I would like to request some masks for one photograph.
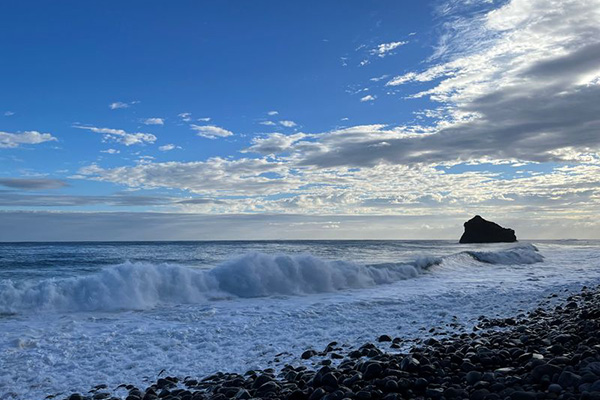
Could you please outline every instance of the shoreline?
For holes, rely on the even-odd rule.
[[[399,348],[401,340],[384,335],[379,337],[378,344],[368,343],[357,349],[345,350],[332,341],[323,352],[308,350],[301,355],[304,360],[317,356],[323,356],[320,368],[284,366],[278,375],[273,369],[236,374],[220,372],[199,380],[189,377],[162,377],[143,390],[124,383],[111,391],[104,385],[99,385],[85,395],[76,393],[63,398],[70,400],[93,399],[159,400],[214,400],[262,398],[297,400],[331,400],[354,399],[361,400],[434,399],[510,400],[573,399],[600,400],[600,286],[592,288],[584,286],[580,292],[571,295],[555,306],[538,307],[530,312],[509,318],[494,319],[481,317],[471,333],[456,333],[443,338],[424,336],[406,352],[386,352],[383,348]],[[123,397],[114,397],[117,390],[127,392]]]

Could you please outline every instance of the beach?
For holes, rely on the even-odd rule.
[[[471,399],[475,400],[600,399],[600,286],[592,288],[584,287],[580,293],[572,295],[555,307],[540,307],[525,315],[502,319],[480,318],[480,323],[469,333],[456,334],[443,339],[432,336],[417,340],[407,353],[391,354],[385,351],[390,347],[396,347],[403,339],[382,335],[376,343],[367,343],[348,353],[341,354],[337,343],[333,342],[321,351],[306,351],[302,358],[322,357],[320,368],[284,366],[279,373],[273,370],[249,371],[244,374],[219,373],[203,378],[164,376],[143,390],[127,385],[120,386],[128,391],[127,400],[169,399],[174,400],[213,400],[262,398],[298,400],[385,399]],[[100,385],[86,397],[76,394],[70,395],[69,400],[109,398],[110,392]],[[337,366],[331,366],[332,360],[342,360]]]
[[[200,381],[216,373],[239,374],[248,385],[246,371],[270,371],[274,378],[299,368],[318,372],[327,362],[331,368],[343,368],[345,361],[365,352],[361,362],[381,356],[380,351],[395,362],[431,337],[440,342],[456,335],[479,334],[495,321],[515,320],[527,325],[527,315],[539,306],[548,310],[580,292],[583,285],[593,289],[600,283],[599,244],[593,241],[544,241],[481,245],[460,245],[452,241],[294,241],[286,242],[194,242],[1,244],[0,249],[0,367],[4,372],[0,378],[0,399],[69,398],[72,394],[125,399],[134,386],[143,392],[161,379],[177,377],[176,389],[189,389],[183,382],[190,379]],[[209,387],[190,390],[213,393]],[[360,348],[369,342],[378,348]],[[254,397],[252,385],[244,388]],[[99,385],[107,388],[89,392]]]

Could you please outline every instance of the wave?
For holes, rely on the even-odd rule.
[[[540,262],[543,262],[544,258],[533,244],[526,244],[504,250],[492,252],[470,251],[465,252],[477,261],[490,264],[500,264],[504,265],[523,264],[532,264]]]
[[[160,303],[191,303],[204,301],[212,283],[207,281],[207,276],[200,271],[180,266],[139,263],[127,263],[119,265],[107,267],[96,273],[80,277],[44,280],[36,283],[17,283],[7,280],[0,283],[0,312],[12,312],[25,310],[48,311],[85,311],[100,310],[145,309],[153,307]]]
[[[34,283],[16,282],[5,280],[0,282],[0,313],[11,313],[23,311],[107,311],[148,309],[161,304],[179,304],[200,303],[214,298],[233,297],[249,298],[277,295],[301,295],[367,288],[417,277],[431,267],[465,254],[477,261],[493,264],[527,264],[544,260],[534,246],[529,245],[496,252],[465,252],[446,257],[422,257],[411,263],[396,263],[365,265],[342,261],[328,261],[309,255],[271,255],[260,253],[251,253],[228,261],[210,270],[203,270],[177,265],[141,263],[129,263],[108,267],[89,275],[63,279],[49,279]]]

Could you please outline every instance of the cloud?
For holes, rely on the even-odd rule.
[[[129,104],[121,102],[114,102],[108,105],[111,110],[119,109],[128,108],[131,106]]]
[[[529,173],[526,166],[519,167],[526,174],[517,178],[485,170],[492,167],[479,167],[477,171],[454,173],[431,166],[405,166],[380,164],[369,168],[315,168],[298,167],[270,159],[245,159],[238,161],[215,159],[193,163],[156,163],[108,169],[90,166],[80,171],[83,178],[112,182],[135,188],[160,188],[181,189],[208,198],[227,201],[210,204],[211,213],[288,213],[334,215],[393,214],[426,218],[435,206],[435,215],[467,215],[480,212],[486,214],[501,213],[517,218],[527,213],[529,219],[544,223],[547,218],[565,215],[572,219],[596,219],[600,198],[600,187],[596,184],[600,178],[600,166],[585,165],[556,168],[548,173],[541,174]],[[185,203],[185,211],[196,212],[206,205]]]
[[[205,161],[191,162],[179,162],[147,163],[110,169],[106,169],[94,164],[80,169],[78,175],[73,178],[112,182],[134,188],[170,188],[183,189],[193,193],[217,195],[231,194],[244,195],[251,193],[275,193],[279,191],[290,183],[280,179],[286,170],[282,163],[260,159],[243,158],[236,160],[227,160],[216,157]],[[277,177],[264,176],[269,173],[274,173]],[[291,176],[289,182],[296,182]]]
[[[263,138],[255,138],[251,146],[246,151],[262,153],[277,153],[277,149],[283,152],[292,154],[290,160],[296,165],[313,165],[321,167],[348,166],[370,166],[386,161],[384,157],[377,157],[372,154],[379,154],[383,151],[390,148],[392,144],[402,140],[408,141],[427,136],[425,132],[419,131],[415,132],[403,127],[397,128],[392,128],[379,124],[363,125],[334,130],[329,132],[314,134],[299,134],[287,136],[277,133],[271,134]]]
[[[128,103],[122,102],[114,102],[109,104],[109,108],[112,110],[129,108],[131,106],[139,103],[139,101],[133,101]]]
[[[0,148],[16,148],[23,144],[39,144],[44,142],[53,141],[57,141],[58,139],[49,133],[41,133],[37,131],[29,131],[13,133],[3,132],[0,131]]]
[[[190,126],[193,130],[197,132],[197,136],[199,136],[210,139],[214,139],[228,137],[233,135],[233,132],[217,126],[211,125],[204,125],[200,126],[200,125],[191,124]]]
[[[410,97],[426,98],[439,105],[439,116],[431,125],[419,127],[400,126],[389,130],[409,132],[421,130],[423,134],[385,138],[386,146],[378,146],[381,129],[362,129],[362,134],[356,134],[353,141],[344,140],[334,133],[320,135],[306,150],[291,149],[302,164],[324,167],[345,166],[372,166],[380,163],[406,165],[425,164],[449,164],[490,160],[516,160],[530,162],[580,162],[590,157],[597,158],[600,151],[600,116],[596,105],[600,99],[600,17],[598,1],[545,1],[513,0],[500,7],[475,16],[447,29],[475,31],[480,35],[479,45],[473,45],[471,35],[466,35],[466,43],[456,43],[446,48],[444,57],[449,61],[434,62],[422,71],[410,71],[388,81],[388,85],[398,86],[411,82],[416,86],[427,86]],[[460,41],[462,36],[456,33],[455,40]],[[301,141],[294,146],[304,146]]]
[[[405,41],[399,41],[395,42],[392,42],[379,44],[376,48],[371,50],[370,54],[372,55],[376,55],[381,58],[382,58],[388,55],[394,50],[401,46],[405,45],[409,42]]]
[[[259,124],[266,126],[275,126],[278,124],[285,127],[289,128],[296,127],[297,123],[293,121],[289,120],[281,120],[276,123],[276,122],[269,120],[265,120],[267,121],[260,121]]]
[[[285,127],[287,127],[289,128],[297,126],[297,125],[294,121],[288,120],[283,120],[279,121],[279,124]]]
[[[385,74],[378,77],[376,77],[370,78],[370,81],[377,82],[381,81],[388,78],[390,76],[386,74]]]
[[[164,125],[164,120],[163,118],[159,118],[153,117],[155,118],[148,118],[142,121],[146,125]]]
[[[208,122],[212,119],[209,117],[202,117],[204,118],[199,118],[196,120],[203,122]]]
[[[104,196],[56,195],[28,194],[5,192],[0,191],[0,206],[19,207],[77,207],[95,205],[104,205],[120,207],[145,206],[160,206],[177,204],[180,199],[169,197],[132,195],[126,194],[119,194]]]
[[[269,111],[268,110],[267,115],[272,116],[278,115],[279,113],[278,111],[272,110],[273,111]]]
[[[408,82],[415,81],[424,82],[432,79],[435,75],[430,73],[431,78],[429,76],[425,76],[425,74],[417,74],[414,72],[408,72],[408,73],[394,77],[394,78],[386,83],[386,86],[398,86],[404,84]],[[427,71],[430,72],[432,71]]]
[[[243,152],[252,152],[266,155],[271,154],[279,154],[284,153],[291,149],[293,144],[308,136],[306,134],[302,133],[291,135],[286,135],[279,133],[274,133],[261,138],[254,138],[252,141],[252,145]]]
[[[111,148],[109,149],[99,151],[102,153],[113,154],[119,154],[120,152],[120,151],[116,149]]]
[[[96,133],[100,133],[104,135],[104,139],[108,141],[114,141],[127,146],[138,144],[154,143],[157,139],[155,135],[148,133],[139,132],[133,133],[129,133],[122,129],[104,128],[100,128],[92,126],[74,125],[73,127],[75,128],[88,130]]]
[[[192,114],[188,112],[186,112],[178,114],[178,118],[179,116],[182,120],[183,121],[187,122],[191,121],[191,116]]]
[[[376,96],[372,95],[366,95],[359,100],[362,102],[371,102],[376,100]]]
[[[0,178],[0,185],[14,189],[35,190],[49,189],[53,189],[60,188],[68,186],[68,184],[62,180],[50,179],[36,179],[14,178]]]
[[[179,204],[197,205],[202,204],[202,205],[207,204],[226,204],[226,201],[207,198],[199,198],[195,197],[197,198],[191,198],[178,201],[176,202]]]
[[[173,144],[165,144],[167,145],[160,146],[158,149],[161,151],[170,151],[177,148],[181,148],[180,147]]]
[[[264,158],[245,158],[237,160],[215,158],[200,162],[154,162],[115,168],[105,168],[95,165],[82,168],[74,178],[110,182],[136,189],[149,189],[156,188],[177,189],[224,202],[215,202],[207,206],[204,201],[177,203],[186,212],[239,213],[269,212],[276,213],[365,215],[366,214],[427,216],[435,206],[436,213],[449,215],[499,212],[514,216],[534,213],[540,218],[561,215],[566,212],[571,219],[595,219],[600,202],[600,159],[596,159],[597,164],[583,164],[566,167],[556,167],[543,173],[534,172],[537,164],[504,164],[501,168],[492,163],[478,165],[457,174],[447,167],[418,164],[409,166],[389,163],[372,163],[369,153],[388,149],[393,139],[414,137],[423,134],[403,132],[400,128],[394,130],[381,126],[361,126],[320,134],[304,134],[286,135],[274,133],[262,138],[255,138],[248,152],[264,154]],[[328,164],[321,157],[323,147],[344,143],[348,146],[361,143],[366,131],[373,139],[373,147],[363,148],[364,160],[356,157],[346,163],[325,152],[333,161]]]
[[[6,117],[12,116],[15,115],[15,112],[9,111],[5,111],[3,115]]]

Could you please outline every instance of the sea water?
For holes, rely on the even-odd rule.
[[[309,364],[316,361],[299,359],[306,349],[322,350],[332,340],[348,349],[377,339],[381,333],[406,340],[461,329],[470,331],[481,316],[507,317],[533,309],[546,297],[558,293],[558,300],[583,286],[600,284],[600,241],[556,241],[477,245],[462,245],[449,241],[265,241],[255,242],[0,243],[0,399],[42,399],[52,394],[63,398],[73,392],[86,392],[99,383],[114,388],[125,382],[144,387],[161,374],[200,377],[219,371],[242,373],[250,369],[278,368],[285,363]]]

